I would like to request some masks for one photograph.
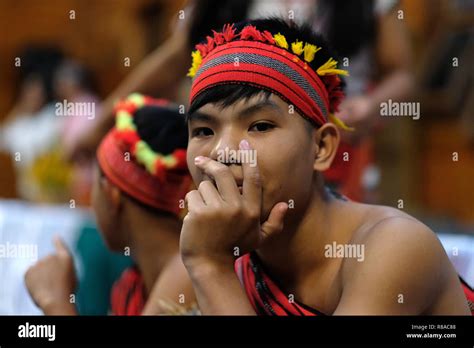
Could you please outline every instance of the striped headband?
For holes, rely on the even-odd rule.
[[[187,75],[193,78],[190,96],[190,105],[203,92],[217,85],[242,84],[253,86],[267,90],[277,95],[290,104],[305,117],[318,125],[322,125],[329,121],[346,130],[352,130],[334,115],[344,96],[341,87],[341,80],[338,75],[348,75],[347,71],[337,68],[337,62],[332,57],[324,64],[315,70],[308,64],[313,61],[316,54],[322,48],[306,42],[298,41],[288,44],[285,36],[279,33],[274,35],[267,31],[259,31],[255,26],[247,25],[237,34],[233,24],[227,24],[220,33],[214,31],[213,37],[207,36],[207,42],[196,45],[196,50],[192,52],[192,65]]]

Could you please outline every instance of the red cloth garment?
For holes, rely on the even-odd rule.
[[[284,293],[273,279],[264,271],[263,266],[256,253],[252,252],[243,256],[236,260],[235,265],[235,269],[240,281],[244,288],[252,306],[258,315],[296,316],[310,316],[325,315],[322,312],[300,303]]]
[[[463,289],[468,302],[469,308],[471,312],[472,315],[474,315],[474,289],[469,285],[460,277],[459,277]]]
[[[236,260],[235,265],[235,270],[242,285],[252,306],[258,315],[295,316],[309,316],[326,315],[316,309],[312,308],[293,299],[291,301],[289,296],[283,292],[274,279],[269,276],[256,253],[252,252],[243,256]],[[461,277],[460,279],[472,315],[474,315],[474,291]]]
[[[134,266],[127,269],[123,272],[119,280],[116,281],[112,288],[111,305],[111,310],[113,315],[126,316],[136,316],[141,315],[146,301],[146,296],[143,278],[138,268]]]

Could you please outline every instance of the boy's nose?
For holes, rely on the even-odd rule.
[[[231,134],[227,134],[220,137],[213,148],[210,155],[211,158],[217,161],[219,161],[225,164],[230,165],[229,161],[226,160],[230,153],[239,150],[239,144],[242,139],[239,136]]]

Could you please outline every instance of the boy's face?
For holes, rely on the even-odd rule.
[[[214,104],[206,104],[189,117],[189,141],[187,155],[188,166],[194,181],[197,187],[202,180],[211,180],[194,165],[194,157],[199,156],[206,156],[228,165],[238,185],[241,185],[243,177],[241,166],[233,161],[231,155],[235,151],[239,149],[239,142],[244,139],[249,142],[254,153],[243,155],[239,159],[252,161],[256,157],[256,163],[259,169],[262,181],[263,193],[261,220],[265,221],[274,205],[279,202],[294,202],[294,209],[290,209],[289,213],[303,211],[307,205],[312,192],[312,182],[315,171],[314,163],[318,148],[316,139],[318,131],[313,127],[289,105],[280,98],[273,94],[267,99],[262,93],[247,100],[241,100],[224,109]]]

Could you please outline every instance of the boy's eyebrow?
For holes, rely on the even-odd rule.
[[[193,121],[213,122],[215,121],[215,117],[211,115],[197,111],[187,115],[187,120],[188,122]]]
[[[282,111],[280,107],[274,102],[268,99],[266,99],[255,104],[251,105],[244,109],[238,112],[238,116],[239,118],[243,118],[248,117],[262,110],[263,109],[272,109],[278,112],[281,116],[282,112]]]
[[[244,118],[249,117],[263,109],[272,109],[278,112],[281,116],[282,110],[276,103],[272,101],[267,99],[256,103],[245,108],[237,113],[237,118]],[[215,116],[197,111],[196,111],[187,115],[187,122],[193,121],[214,122],[218,121]]]

